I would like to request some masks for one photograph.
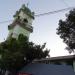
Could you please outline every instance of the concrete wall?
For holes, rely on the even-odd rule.
[[[9,32],[9,36],[8,34],[9,38],[11,36],[15,38],[18,38],[19,34],[23,34],[25,36],[29,37],[30,33],[30,32],[23,28],[18,25],[16,25],[13,30],[12,28]]]
[[[22,20],[25,19],[29,20],[28,21],[28,25],[32,25],[32,20],[34,20],[23,12],[21,11],[19,15]]]
[[[75,71],[75,61],[74,59],[73,63],[74,73]]]

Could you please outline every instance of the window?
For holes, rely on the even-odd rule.
[[[28,23],[28,20],[26,19],[22,20],[27,23]]]
[[[18,19],[20,19],[20,16],[18,16]]]

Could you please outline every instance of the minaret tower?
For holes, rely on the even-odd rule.
[[[34,12],[30,12],[32,11],[27,7],[25,5],[21,5],[23,6],[18,10],[20,11],[16,11],[16,14],[14,16],[14,21],[12,22],[13,23],[8,26],[9,33],[8,38],[13,37],[14,38],[18,38],[19,34],[23,34],[23,35],[28,37],[29,38],[30,33],[34,32],[33,31],[32,22],[34,19]]]

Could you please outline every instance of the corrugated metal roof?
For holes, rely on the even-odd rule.
[[[26,66],[21,70],[20,69],[19,73],[23,73],[21,72],[25,73],[29,73],[33,75],[75,75],[75,74],[71,66],[63,65],[56,65],[50,64],[46,64],[38,63],[40,64],[36,63],[38,64],[35,63],[34,64],[30,64]]]
[[[60,60],[58,61],[63,60],[75,60],[75,55],[69,55],[67,56],[63,56],[53,57],[40,59],[37,60],[37,59],[33,61],[33,62],[46,61],[53,61]]]

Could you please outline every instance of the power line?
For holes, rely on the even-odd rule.
[[[75,7],[69,7],[67,8],[58,10],[49,12],[36,15],[34,16],[37,17],[47,15],[49,15],[61,12],[69,10],[75,8]]]
[[[7,20],[9,21],[4,21],[0,22],[0,24],[10,22],[14,20]]]
[[[35,15],[33,16],[38,17],[48,15],[54,14],[65,11],[75,8],[75,7],[69,7],[67,8],[58,10],[45,13]],[[10,22],[14,20],[7,20],[9,21],[4,21],[0,22],[0,24]]]

